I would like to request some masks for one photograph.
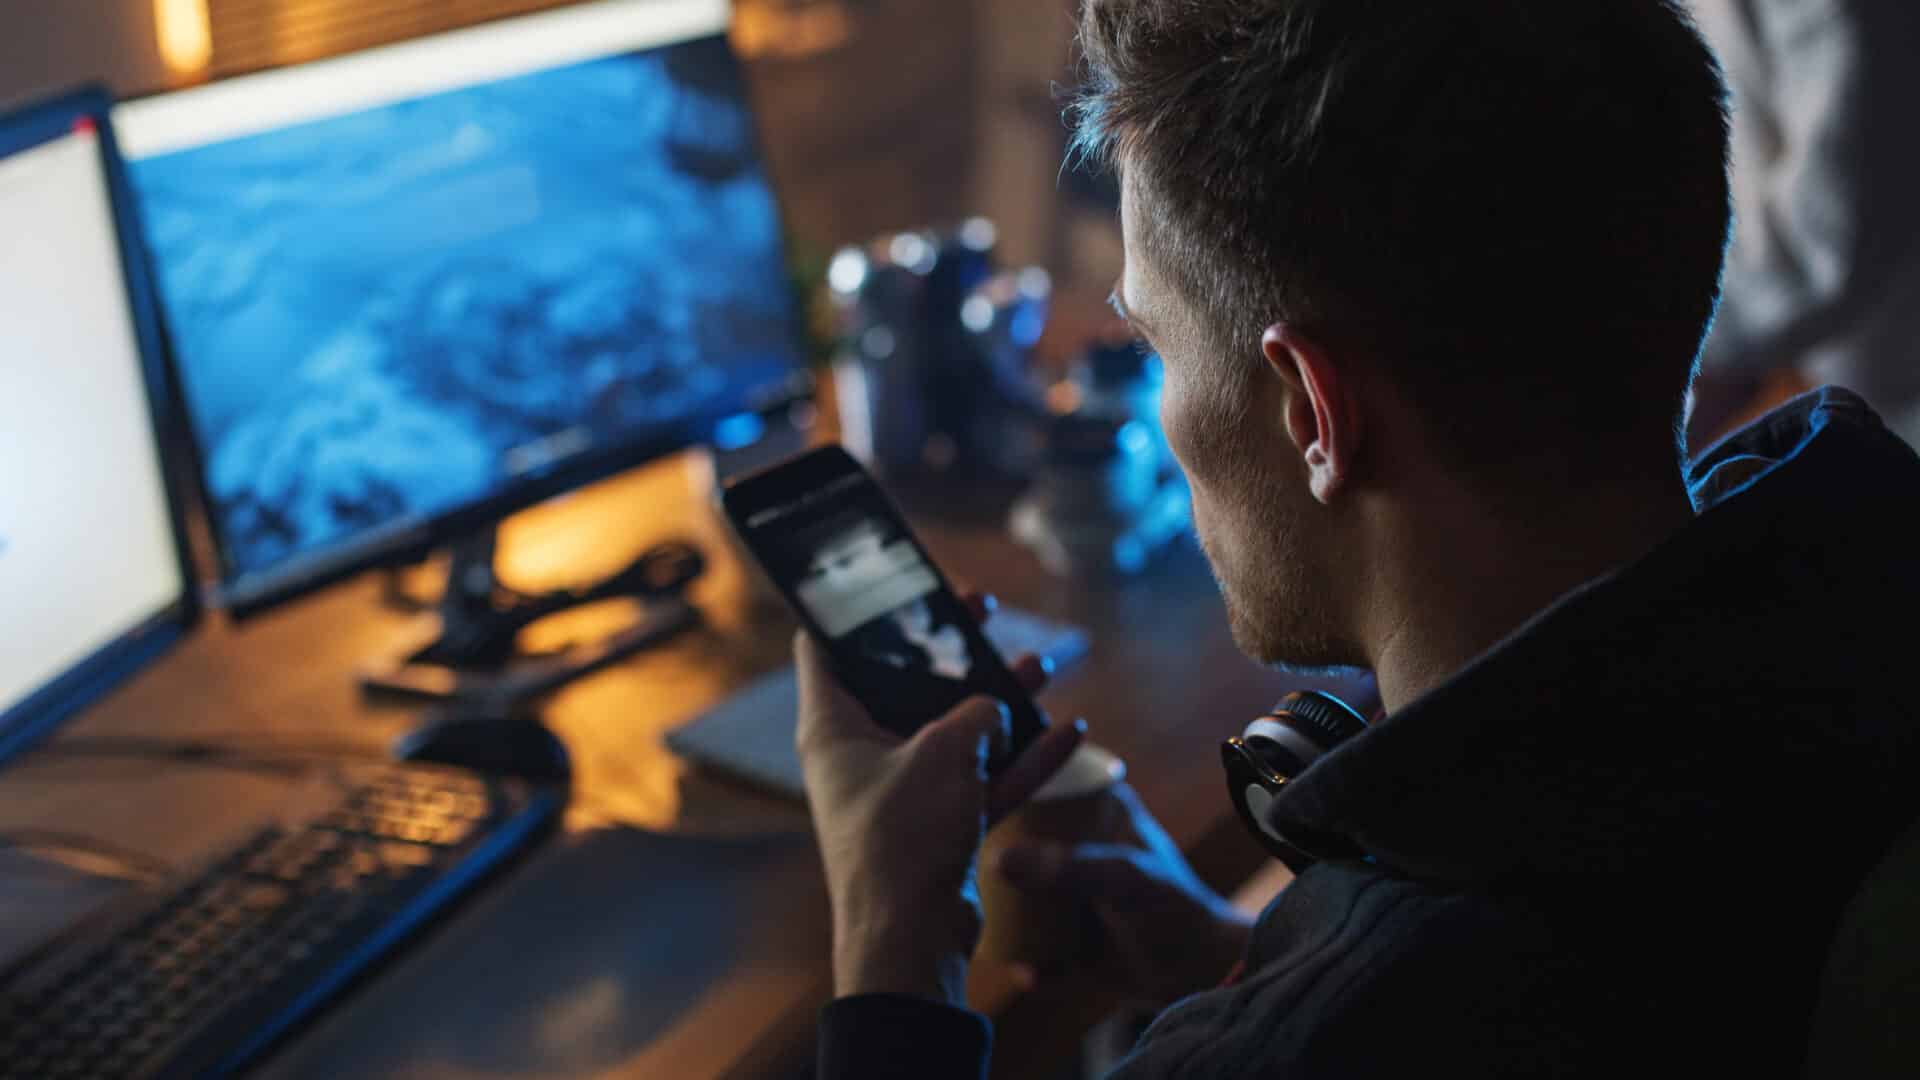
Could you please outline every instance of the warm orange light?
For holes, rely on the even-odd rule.
[[[157,42],[161,58],[169,70],[176,75],[189,76],[203,72],[209,65],[212,55],[212,43],[207,0],[153,0]]]
[[[837,2],[817,3],[796,9],[779,7],[763,2],[736,4],[730,34],[733,47],[739,55],[749,59],[770,56],[791,59],[811,57],[841,47],[851,38],[854,29],[852,15],[845,4]]]

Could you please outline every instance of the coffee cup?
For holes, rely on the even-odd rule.
[[[1072,845],[1122,840],[1127,822],[1126,809],[1112,793],[1127,775],[1124,762],[1108,750],[1084,743],[1061,769],[1022,808],[1011,814],[989,833],[983,844],[979,885],[984,924],[976,959],[992,964],[1024,966],[1040,977],[1054,977],[1086,965],[1101,940],[1091,908],[1083,902],[1031,893],[1011,884],[997,870],[1000,853],[1025,844]]]

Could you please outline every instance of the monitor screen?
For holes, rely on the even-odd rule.
[[[0,757],[19,744],[24,732],[74,695],[49,696],[161,619],[180,615],[188,587],[161,461],[138,310],[132,300],[97,121],[71,108],[34,113],[34,123],[59,123],[52,137],[23,146],[10,138],[16,123],[0,120],[0,303],[0,599],[9,629],[0,639]]]
[[[586,478],[698,440],[720,419],[791,396],[805,347],[784,255],[782,229],[740,72],[723,35],[728,5],[716,0],[604,0],[127,104],[116,114],[150,237],[232,605],[441,533],[457,519],[469,528]]]

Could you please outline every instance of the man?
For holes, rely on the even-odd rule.
[[[1342,835],[1366,855],[1309,868],[1248,929],[1191,878],[1169,847],[1023,851],[979,872],[1089,896],[1141,955],[1177,958],[1148,976],[1174,1005],[1157,1019],[1116,1076],[1795,1075],[1806,1057],[1822,964],[1848,898],[1920,809],[1920,745],[1900,619],[1920,602],[1920,462],[1856,397],[1834,390],[1796,400],[1686,473],[1677,433],[1697,352],[1713,315],[1728,223],[1726,96],[1715,62],[1675,0],[1088,0],[1081,26],[1093,87],[1077,111],[1082,147],[1118,168],[1127,265],[1115,297],[1167,368],[1163,423],[1194,490],[1196,520],[1239,643],[1261,662],[1372,669],[1388,716],[1289,783],[1267,816],[1275,828]],[[1060,726],[990,784],[978,766],[999,722],[991,702],[967,705],[903,744],[886,738],[801,641],[801,747],[834,910],[836,1000],[822,1014],[821,1075],[978,1076],[991,1036],[959,992],[979,918],[970,883],[982,824],[1019,802],[1071,747],[1075,729]]]
[[[1733,98],[1733,187],[1737,221],[1717,323],[1703,354],[1693,431],[1709,437],[1769,379],[1839,383],[1861,394],[1909,443],[1920,437],[1920,144],[1911,136],[1911,111],[1920,91],[1920,6],[1908,0],[1697,0],[1700,25],[1725,64]]]

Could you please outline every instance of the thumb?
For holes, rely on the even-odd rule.
[[[928,755],[945,760],[964,759],[984,780],[986,764],[992,748],[1006,741],[1012,720],[1006,706],[990,697],[976,696],[970,698],[918,732],[909,744],[916,755]]]
[[[797,674],[799,707],[795,737],[796,745],[804,747],[851,733],[871,735],[879,731],[864,706],[844,688],[829,666],[825,652],[805,630],[796,632],[794,640],[794,658]]]
[[[1139,894],[1154,879],[1140,863],[1146,853],[1132,846],[1111,844],[1085,844],[1070,847],[1056,844],[1026,844],[1009,847],[1001,853],[996,866],[1001,875],[1012,884],[1025,891],[1058,893],[1089,900],[1125,903],[1128,898]]]

